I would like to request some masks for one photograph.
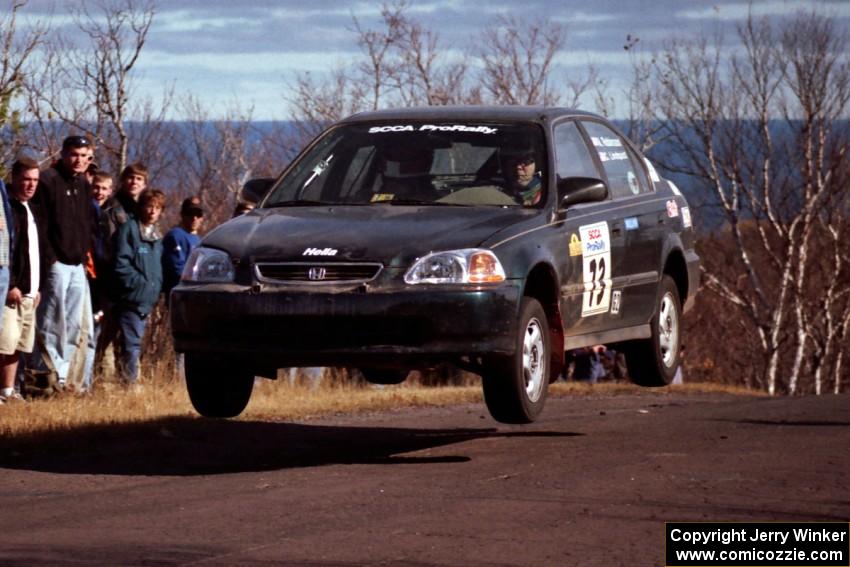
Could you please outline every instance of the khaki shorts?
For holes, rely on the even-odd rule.
[[[23,297],[21,304],[10,307],[8,305],[3,308],[3,314],[2,329],[0,329],[0,354],[10,355],[18,351],[26,353],[32,353],[35,335],[35,311],[34,298]]]

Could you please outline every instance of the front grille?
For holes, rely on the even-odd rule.
[[[350,283],[366,282],[375,278],[382,268],[382,264],[368,263],[312,263],[299,262],[295,263],[257,263],[255,267],[258,280],[263,282],[284,283],[303,283],[314,284],[343,282]]]

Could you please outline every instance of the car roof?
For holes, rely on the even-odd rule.
[[[501,106],[465,105],[467,106],[437,106],[401,108],[362,112],[350,116],[340,121],[341,124],[377,121],[408,120],[431,120],[450,121],[469,120],[478,121],[495,120],[543,122],[552,120],[559,117],[570,116],[598,117],[598,115],[580,110],[558,107],[509,105]]]

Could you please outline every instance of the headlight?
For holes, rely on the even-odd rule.
[[[197,247],[191,253],[185,264],[181,280],[189,282],[225,283],[234,281],[234,267],[228,254],[220,250],[204,247]]]
[[[495,254],[488,250],[480,249],[464,249],[458,250],[432,253],[417,260],[404,276],[404,281],[409,284],[438,284],[495,283],[504,281],[506,277],[502,266]]]

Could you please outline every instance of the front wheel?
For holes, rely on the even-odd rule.
[[[254,380],[254,373],[235,363],[196,354],[186,354],[185,369],[187,390],[193,407],[201,416],[215,418],[228,418],[237,416],[245,409],[251,396]]]
[[[530,297],[524,297],[521,304],[517,340],[517,347],[514,355],[506,357],[494,357],[488,360],[482,376],[485,402],[493,418],[500,422],[516,424],[533,422],[543,409],[548,389],[550,357],[550,340],[548,324],[545,312],[537,300]]]
[[[679,366],[680,328],[681,305],[678,290],[672,278],[666,274],[662,279],[655,314],[651,321],[651,339],[628,342],[624,345],[628,372],[634,383],[646,387],[660,387],[671,383]]]

